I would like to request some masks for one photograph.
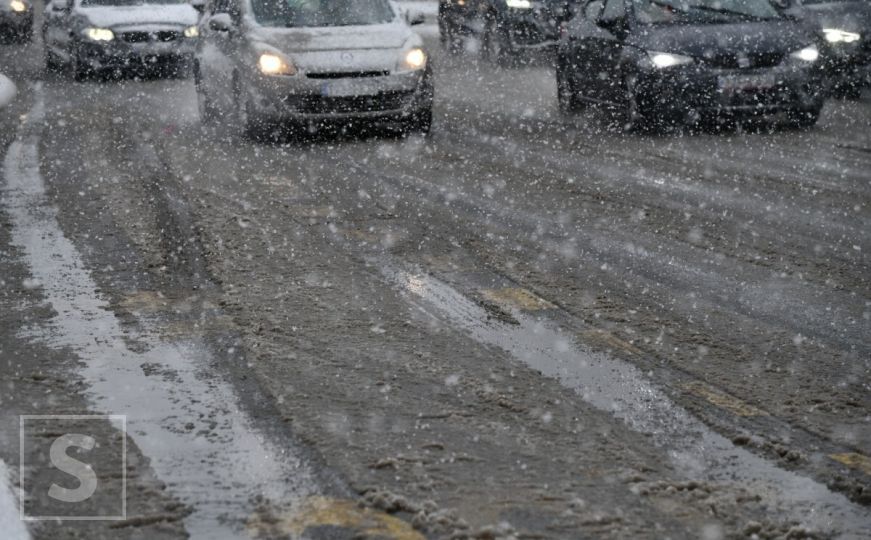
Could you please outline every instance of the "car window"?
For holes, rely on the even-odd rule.
[[[283,27],[304,27],[343,26],[387,23],[394,19],[394,12],[387,0],[252,0],[252,6],[256,21],[264,26]]]
[[[601,13],[600,18],[601,21],[606,22],[618,20],[626,16],[626,12],[624,0],[607,0]]]
[[[595,0],[588,3],[584,10],[584,17],[591,21],[597,21],[602,12],[604,5],[603,1],[599,0]]]

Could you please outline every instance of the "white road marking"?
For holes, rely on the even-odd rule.
[[[783,469],[741,447],[715,432],[674,402],[634,364],[573,346],[571,335],[551,326],[540,317],[530,317],[518,311],[512,314],[518,321],[513,325],[493,321],[482,307],[447,284],[429,275],[409,272],[398,266],[383,267],[384,275],[416,298],[419,309],[439,320],[448,320],[453,326],[466,329],[473,339],[488,346],[501,348],[545,376],[559,380],[562,384],[577,391],[584,401],[626,423],[632,430],[649,436],[651,441],[668,453],[676,473],[689,479],[734,486],[760,498],[771,516],[799,523],[815,531],[837,532],[838,538],[855,540],[871,538],[871,511],[849,501],[844,495],[832,491],[826,486],[799,473]]]
[[[3,538],[7,540],[30,540],[31,537],[23,521],[21,521],[19,509],[17,505],[13,490],[9,482],[10,478],[8,468],[4,462],[0,459],[0,531],[2,531]]]
[[[150,333],[125,333],[105,300],[97,292],[97,287],[74,244],[63,234],[56,216],[59,210],[48,202],[39,169],[38,140],[45,114],[42,86],[35,87],[36,104],[6,154],[2,203],[12,222],[12,242],[22,248],[32,276],[57,314],[42,330],[44,340],[52,347],[73,349],[83,362],[79,372],[95,409],[128,416],[128,433],[151,462],[151,466],[178,499],[192,507],[193,513],[184,520],[191,537],[212,539],[248,537],[243,527],[258,499],[292,507],[304,498],[319,493],[310,468],[290,447],[273,445],[252,424],[232,386],[215,374],[207,347],[193,339],[171,343],[158,340]],[[149,346],[145,352],[134,352],[126,346],[127,339]],[[34,333],[31,329],[26,336],[34,340]]]

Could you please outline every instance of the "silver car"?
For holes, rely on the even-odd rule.
[[[161,67],[175,70],[191,64],[198,34],[197,23],[200,15],[186,0],[53,0],[47,7],[43,30],[46,66],[51,69],[67,64],[77,79],[98,71]]]
[[[195,62],[194,71],[202,119],[207,122],[221,116],[234,120],[242,131],[251,136],[260,135],[278,124],[292,122],[309,126],[360,119],[396,122],[405,130],[428,132],[432,121],[433,85],[429,58],[420,38],[410,27],[423,17],[403,13],[387,0],[216,0],[207,11],[200,25],[201,38]]]

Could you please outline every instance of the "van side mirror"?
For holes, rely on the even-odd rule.
[[[204,13],[206,6],[206,0],[191,0],[190,3],[193,8],[201,15]]]
[[[405,11],[405,19],[408,24],[412,26],[423,24],[425,21],[425,17],[424,13],[416,9],[412,8]]]
[[[224,32],[229,33],[235,26],[231,16],[227,13],[218,13],[209,18],[208,25],[209,29],[218,32]]]

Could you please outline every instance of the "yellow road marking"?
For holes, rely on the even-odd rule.
[[[852,468],[857,469],[870,476],[871,476],[871,458],[857,453],[844,453],[840,454],[833,454],[829,456],[832,459]]]
[[[682,388],[689,392],[701,397],[718,407],[739,416],[745,417],[758,416],[766,416],[767,413],[739,399],[718,390],[700,381],[683,384]]]
[[[611,333],[600,329],[592,329],[581,332],[580,337],[583,343],[592,343],[609,348],[622,350],[631,354],[638,356],[642,356],[644,352],[629,343],[620,339]]]
[[[362,507],[353,501],[318,497],[313,497],[306,500],[296,508],[283,514],[266,516],[256,515],[249,519],[247,526],[250,535],[255,538],[268,538],[281,537],[289,535],[293,538],[303,538],[306,530],[317,527],[330,526],[344,528],[354,532],[354,537],[369,538],[382,538],[394,540],[425,540],[425,537],[406,522],[383,512],[369,508]]]
[[[537,311],[551,309],[556,307],[551,303],[539,297],[533,293],[523,288],[502,288],[500,289],[483,289],[481,292],[485,299],[489,300],[503,307],[511,308],[526,311]]]

